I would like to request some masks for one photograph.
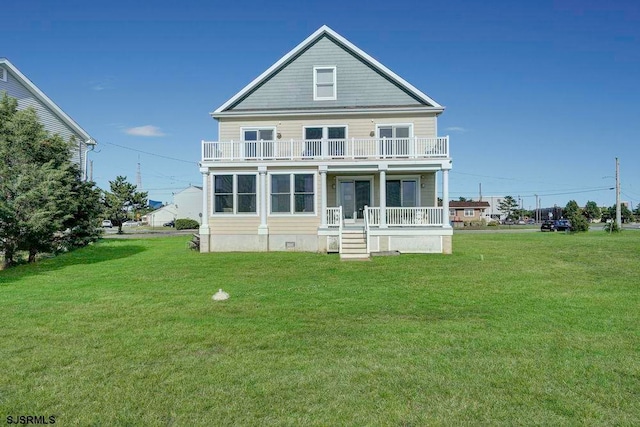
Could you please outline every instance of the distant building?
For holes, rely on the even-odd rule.
[[[479,199],[472,200],[478,202],[480,201],[488,203],[489,207],[485,210],[485,214],[488,220],[495,220],[500,221],[506,219],[506,214],[500,211],[499,207],[500,203],[504,200],[505,196],[482,196],[481,200]]]
[[[202,219],[202,198],[203,196],[202,187],[194,186],[189,187],[174,194],[172,203],[162,207],[148,214],[147,219],[149,225],[156,227],[161,226],[166,223],[178,219],[192,219],[201,223]]]
[[[491,207],[487,201],[449,201],[449,218],[450,222],[456,223],[473,222],[488,221],[491,219],[487,213],[487,210]]]

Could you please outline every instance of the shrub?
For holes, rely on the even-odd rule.
[[[184,219],[176,219],[175,222],[175,229],[177,230],[190,229],[194,229],[199,228],[199,224],[198,221],[191,219],[186,219],[182,218]]]
[[[579,212],[573,212],[568,217],[571,223],[571,231],[576,232],[585,232],[589,230],[589,224],[586,218]]]
[[[621,230],[618,226],[617,222],[616,222],[612,220],[612,221],[606,223],[603,229],[605,230],[603,231],[617,233],[621,231]]]

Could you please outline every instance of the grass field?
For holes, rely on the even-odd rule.
[[[95,246],[38,263],[0,272],[0,421],[21,415],[55,416],[57,425],[292,425],[403,425],[640,425],[640,232],[628,231],[619,235],[597,233],[456,234],[453,255],[406,255],[374,258],[371,262],[340,262],[338,256],[300,253],[199,254],[186,249],[187,237],[140,240],[105,240]],[[230,300],[215,303],[210,298],[220,287],[231,294]]]

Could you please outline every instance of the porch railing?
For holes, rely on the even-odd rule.
[[[405,227],[420,226],[443,226],[443,208],[437,207],[386,207],[386,226],[401,226]],[[366,207],[369,226],[380,226],[380,207]]]
[[[449,158],[449,138],[446,136],[426,138],[421,137],[401,138],[366,138],[303,140],[217,141],[202,141],[202,161],[209,161],[279,160],[331,159],[348,159],[346,160],[377,158],[393,159],[398,158]]]
[[[338,207],[328,207],[326,210],[326,223],[328,227],[339,227],[342,222],[342,206]]]

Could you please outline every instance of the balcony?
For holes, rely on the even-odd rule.
[[[324,160],[334,159],[354,161],[372,159],[440,159],[449,157],[449,137],[424,138],[420,137],[404,138],[334,139],[307,140],[239,141],[202,141],[202,162],[231,162],[253,160]]]

